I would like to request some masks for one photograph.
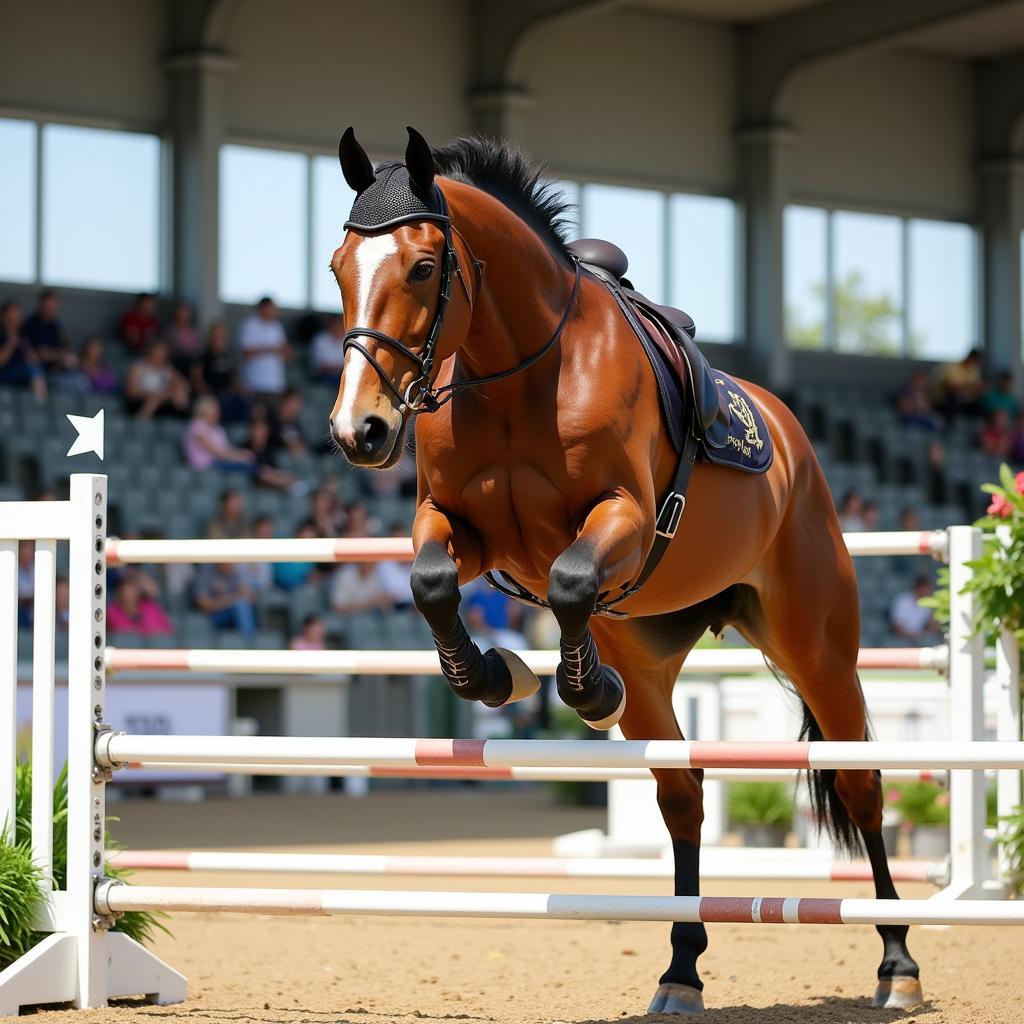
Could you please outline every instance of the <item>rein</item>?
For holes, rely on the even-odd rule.
[[[457,232],[470,253],[476,272],[478,294],[482,283],[483,264],[475,258],[468,243],[452,224],[446,200],[440,188],[435,183],[433,190],[439,212],[418,218],[433,220],[443,228],[444,240],[437,306],[429,332],[420,353],[415,352],[399,339],[371,327],[355,327],[345,333],[343,340],[343,354],[353,347],[364,357],[377,373],[382,383],[399,402],[400,412],[433,413],[453,399],[459,392],[506,379],[526,370],[543,359],[559,340],[578,297],[580,281],[580,267],[578,259],[573,256],[574,280],[570,296],[555,331],[542,347],[512,368],[482,377],[463,379],[435,388],[430,378],[447,304],[451,297],[452,276],[459,277],[472,309],[473,304],[452,239],[452,231]],[[420,373],[408,386],[403,394],[381,364],[357,338],[372,338],[387,345],[409,360]],[[379,227],[397,226],[401,221]]]

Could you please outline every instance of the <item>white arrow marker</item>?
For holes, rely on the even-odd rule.
[[[67,414],[68,419],[78,432],[78,436],[67,452],[68,457],[95,452],[102,461],[104,457],[104,412],[102,409],[92,417]]]

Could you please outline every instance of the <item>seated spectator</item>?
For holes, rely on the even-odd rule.
[[[17,587],[17,597],[18,611],[17,618],[19,626],[28,627],[32,625],[34,614],[35,582],[35,549],[34,542],[27,540],[20,540],[18,544]]]
[[[231,347],[228,326],[222,321],[217,321],[210,326],[205,347],[199,359],[191,365],[190,378],[193,389],[197,394],[210,394],[220,400],[222,419],[226,423],[246,422],[249,417],[252,403],[240,384],[237,358]]]
[[[254,594],[258,595],[270,590],[273,584],[273,564],[267,562],[239,563],[239,576],[242,581]],[[253,519],[251,533],[254,538],[268,540],[274,538],[274,527],[272,518],[266,514]]]
[[[336,538],[343,535],[346,523],[346,514],[339,495],[329,482],[325,481],[313,494],[310,503],[310,516],[316,531],[315,536]]]
[[[201,471],[212,469],[241,471],[251,475],[256,472],[256,456],[252,451],[232,445],[224,429],[220,424],[220,405],[212,395],[204,395],[196,400],[193,407],[193,416],[186,429],[183,442],[186,460],[191,468]]]
[[[199,336],[194,323],[194,316],[191,304],[179,300],[174,307],[171,324],[166,333],[166,338],[170,345],[172,361],[183,374],[188,374],[192,364],[201,356],[201,345]]]
[[[378,564],[378,569],[384,588],[390,595],[397,610],[412,608],[413,600],[410,582],[411,562],[407,561],[383,561]],[[408,536],[408,529],[404,524],[396,522],[391,525],[387,536],[394,538],[403,538]]]
[[[79,355],[79,372],[87,382],[86,390],[94,394],[114,394],[120,390],[120,381],[117,373],[104,359],[104,343],[99,337],[90,337],[83,342]]]
[[[1024,409],[1016,419],[1013,429],[1013,444],[1011,452],[1011,458],[1014,464],[1018,466],[1024,465]]]
[[[154,597],[146,596],[137,578],[125,574],[120,580],[117,586],[114,598],[108,605],[107,616],[107,626],[109,633],[131,632],[143,635],[173,635],[174,629],[166,613]]]
[[[854,489],[850,489],[845,494],[840,504],[838,511],[840,526],[843,532],[863,532],[866,528],[863,517],[864,509],[864,501],[859,492]]]
[[[325,650],[327,635],[325,622],[319,615],[311,614],[306,616],[303,621],[300,633],[292,639],[289,646],[291,650]]]
[[[468,611],[471,607],[482,609],[488,628],[495,630],[503,630],[509,628],[511,600],[499,591],[492,588],[483,580],[478,578],[470,583],[464,590],[465,598],[462,606]]]
[[[25,321],[24,331],[39,360],[54,390],[79,390],[79,379],[76,373],[77,358],[70,345],[69,340],[58,319],[58,296],[54,289],[45,289],[40,294],[37,310]]]
[[[314,381],[338,387],[344,360],[343,340],[345,331],[344,318],[340,315],[334,315],[330,320],[326,329],[320,331],[313,338],[310,353],[310,373]]]
[[[149,344],[161,336],[162,330],[161,325],[156,315],[157,309],[156,296],[151,293],[139,293],[132,307],[121,317],[120,328],[121,338],[131,352],[142,353]]]
[[[276,466],[274,453],[270,445],[271,429],[269,418],[253,416],[246,441],[246,448],[253,453],[255,464],[254,480],[263,486],[284,491],[297,496],[304,495],[308,490],[308,485],[305,481],[299,480]]]
[[[944,424],[943,418],[935,409],[932,404],[930,383],[928,373],[922,369],[913,373],[905,387],[896,396],[896,407],[902,423],[907,426],[912,426],[930,430],[940,430]]]
[[[394,599],[387,589],[381,576],[378,563],[346,563],[336,570],[331,582],[330,598],[332,610],[341,613],[352,613],[390,610],[394,609]]]
[[[945,364],[938,369],[933,380],[933,403],[948,416],[965,415],[976,415],[980,413],[982,398],[985,392],[985,384],[982,374],[982,360],[980,351],[972,348],[962,360]]]
[[[197,609],[207,614],[213,626],[218,629],[234,629],[249,637],[257,631],[256,615],[251,592],[242,579],[237,565],[227,563],[213,564],[207,563],[199,566],[194,587],[194,602]]]
[[[1010,419],[1015,419],[1021,410],[1021,406],[1014,385],[1014,379],[1013,374],[1007,371],[1003,371],[998,374],[995,382],[985,395],[983,400],[982,407],[984,413],[989,416],[998,409],[1005,411]]]
[[[187,411],[189,403],[189,382],[170,364],[168,344],[162,341],[154,341],[148,344],[144,357],[131,364],[125,383],[126,410],[137,419],[144,420],[159,416],[182,416]]]
[[[896,577],[909,578],[913,576],[930,574],[922,572],[922,566],[929,565],[931,561],[930,556],[922,555],[916,557],[900,556],[893,556],[887,559],[890,573]],[[920,515],[914,506],[905,506],[899,513],[897,530],[916,533],[922,531]]]
[[[528,641],[524,634],[518,629],[507,627],[494,627],[489,624],[483,608],[479,604],[467,607],[465,615],[466,629],[482,651],[495,647],[516,651],[528,650]]]
[[[988,455],[1000,458],[1009,458],[1013,449],[1014,433],[1010,419],[1005,409],[996,409],[990,416],[986,424],[979,434],[979,443],[982,450]]]
[[[228,489],[221,494],[217,516],[207,524],[207,536],[212,539],[242,539],[250,535],[244,497],[239,490]]]
[[[278,318],[278,309],[271,298],[265,297],[259,302],[255,313],[244,320],[239,331],[239,342],[243,359],[242,378],[245,385],[259,400],[273,407],[287,388],[286,365],[292,358],[292,350],[283,326]]]
[[[295,457],[305,456],[308,450],[301,422],[304,401],[301,392],[291,387],[283,395],[278,405],[276,416],[272,419],[271,426],[270,444],[274,453],[286,452]]]
[[[308,583],[319,576],[319,568],[315,563],[293,562],[286,562],[273,564],[273,580],[276,587],[289,591]],[[310,520],[305,520],[298,528],[295,535],[299,538],[316,538],[318,534],[315,524]]]
[[[21,308],[16,302],[9,300],[0,305],[0,385],[29,386],[39,401],[45,400],[47,393],[45,374],[40,362],[23,329]]]
[[[879,530],[880,516],[880,512],[878,506],[875,502],[869,501],[863,504],[861,515],[861,519],[864,532],[873,532]]]
[[[346,520],[343,535],[350,538],[361,538],[378,535],[382,525],[370,512],[369,508],[362,502],[356,501],[349,504],[346,510]]]
[[[893,631],[896,635],[909,640],[920,641],[929,635],[939,631],[939,626],[930,608],[924,607],[918,602],[931,594],[933,588],[927,575],[919,574],[914,579],[912,589],[901,592],[893,600],[890,611],[890,620]]]

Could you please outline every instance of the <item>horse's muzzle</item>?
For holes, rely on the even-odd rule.
[[[354,422],[349,430],[342,428],[333,420],[331,424],[331,433],[348,461],[354,465],[369,468],[381,468],[389,463],[396,447],[401,429],[401,421],[395,426],[391,426],[384,417],[376,414],[368,414]]]

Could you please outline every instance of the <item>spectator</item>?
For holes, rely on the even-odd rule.
[[[117,373],[104,359],[104,342],[96,336],[84,340],[79,355],[79,371],[87,383],[86,390],[94,394],[114,394],[120,390],[120,381]]]
[[[863,504],[861,515],[864,532],[873,532],[879,530],[880,518],[880,512],[877,504],[871,500]]]
[[[241,491],[230,489],[222,493],[219,503],[218,514],[207,526],[207,536],[212,539],[241,539],[249,536],[249,529],[244,498]]]
[[[985,395],[982,405],[984,413],[989,416],[998,409],[1004,410],[1010,419],[1016,418],[1020,411],[1021,407],[1015,390],[1013,374],[1008,371],[1003,371],[998,374],[995,382]]]
[[[339,497],[329,482],[325,481],[313,494],[310,505],[310,516],[315,528],[315,536],[335,538],[343,535],[346,521],[345,511]]]
[[[863,516],[864,508],[863,499],[858,491],[851,489],[845,493],[838,511],[840,525],[843,532],[862,532],[866,529]]]
[[[58,296],[54,289],[45,289],[40,294],[37,310],[25,321],[24,332],[51,384],[57,390],[80,390],[80,380],[75,373],[78,359],[70,346],[69,340],[58,319]]]
[[[69,581],[66,576],[58,576],[55,581],[55,607],[56,625],[58,632],[67,633],[69,628],[70,593]]]
[[[315,563],[291,562],[273,564],[273,581],[276,586],[284,590],[289,591],[308,583],[318,574],[318,569]],[[318,536],[315,524],[310,520],[306,520],[298,527],[296,535],[300,538],[314,538]]]
[[[979,444],[983,451],[988,455],[1000,458],[1008,458],[1012,452],[1014,441],[1014,433],[1010,419],[1005,409],[997,408],[990,416],[979,436]]]
[[[276,466],[275,457],[270,445],[271,429],[269,418],[264,416],[252,418],[246,444],[247,448],[253,453],[255,464],[255,480],[263,486],[284,491],[296,496],[301,496],[308,492],[308,485],[305,481],[299,480]]]
[[[394,601],[387,589],[379,571],[378,563],[350,563],[343,565],[335,571],[331,584],[330,596],[332,609],[340,613],[352,613],[390,610],[394,608]]]
[[[1024,411],[1023,409],[1016,419],[1013,431],[1013,445],[1011,453],[1011,458],[1015,465],[1024,465]]]
[[[368,508],[364,503],[356,501],[349,504],[346,510],[346,519],[344,531],[344,536],[351,538],[360,538],[378,535],[381,527],[379,521],[372,516]]]
[[[239,575],[244,585],[256,595],[264,593],[270,590],[273,584],[273,564],[268,562],[239,564]],[[252,521],[252,536],[258,539],[268,540],[274,538],[274,526],[272,518],[267,515],[261,515]]]
[[[271,426],[270,444],[274,453],[285,452],[295,457],[301,457],[307,454],[308,450],[301,423],[301,417],[304,403],[302,395],[297,389],[290,388],[283,395],[279,403],[276,416],[272,421]]]
[[[16,302],[9,300],[0,305],[0,385],[30,386],[38,401],[46,400],[47,390],[45,375],[35,352],[24,333],[21,308]]]
[[[413,603],[410,581],[411,563],[407,561],[383,561],[378,564],[378,571],[384,588],[391,597],[397,611],[410,608]],[[402,538],[408,535],[407,529],[402,523],[396,522],[390,527],[388,535],[393,538]]]
[[[930,608],[923,607],[920,603],[921,599],[930,595],[932,587],[927,575],[919,574],[914,579],[912,589],[901,592],[894,598],[890,612],[890,620],[893,631],[897,636],[913,641],[922,641],[927,635],[938,632],[939,627]]]
[[[908,579],[913,576],[922,574],[922,564],[928,564],[929,556],[908,557],[904,556],[893,556],[887,559],[890,572],[893,576]],[[898,525],[898,530],[914,533],[920,532],[922,528],[920,516],[916,508],[912,506],[906,506],[899,512]]]
[[[289,646],[291,650],[325,650],[327,635],[324,620],[316,614],[308,614],[303,621],[300,633],[292,639]]]
[[[510,620],[509,610],[511,603],[510,599],[500,592],[492,588],[480,579],[476,579],[465,588],[465,608],[478,607],[482,609],[488,627],[493,630],[503,630],[509,628]]]
[[[146,596],[137,578],[126,574],[120,579],[115,594],[114,600],[109,603],[107,613],[107,628],[111,633],[130,632],[148,636],[173,634],[174,629],[165,611],[153,597]]]
[[[18,545],[17,590],[18,613],[17,618],[19,626],[28,627],[32,625],[34,612],[35,582],[34,568],[35,564],[34,555],[35,551],[34,542],[26,540],[21,540]]]
[[[310,373],[315,382],[338,386],[344,360],[343,339],[345,331],[343,315],[336,315],[331,317],[326,329],[319,331],[313,339],[310,354]]]
[[[230,338],[227,326],[223,321],[217,321],[210,326],[205,349],[200,358],[191,366],[190,377],[193,388],[197,394],[212,394],[220,401],[222,418],[225,423],[245,422],[249,419],[251,403],[240,384],[237,359],[230,345]]]
[[[479,605],[471,605],[466,608],[466,627],[472,638],[483,651],[495,647],[516,651],[528,650],[528,642],[525,636],[520,630],[507,627],[495,627],[489,624],[483,607]]]
[[[174,308],[171,325],[168,330],[166,336],[171,347],[172,359],[183,374],[188,374],[192,364],[201,356],[201,347],[199,335],[195,327],[192,307],[187,302],[179,301]]]
[[[255,609],[252,600],[252,593],[241,578],[238,565],[224,563],[216,564],[205,563],[201,566],[197,574],[194,598],[197,609],[207,614],[213,626],[218,629],[234,629],[247,636],[252,636],[257,630]]]
[[[130,351],[140,353],[161,335],[162,329],[156,314],[157,309],[156,296],[151,293],[140,293],[131,308],[121,317],[120,332],[122,339]]]
[[[291,360],[292,352],[285,331],[278,318],[278,310],[272,299],[265,297],[257,304],[257,311],[242,322],[239,338],[244,363],[242,375],[245,385],[260,400],[272,406],[286,389],[286,363]]]
[[[897,394],[896,407],[903,425],[931,430],[940,430],[944,424],[943,418],[933,407],[930,391],[930,383],[928,373],[922,369],[913,373],[905,387]]]
[[[950,417],[962,414],[977,415],[980,411],[982,398],[985,391],[985,385],[982,374],[982,362],[980,350],[972,349],[962,360],[946,364],[939,368],[933,382],[934,404]]]
[[[160,340],[148,343],[144,357],[131,364],[125,383],[125,394],[127,411],[138,419],[145,420],[158,416],[182,416],[187,410],[189,402],[189,382],[170,364],[168,344]]]
[[[196,400],[193,409],[193,416],[185,432],[184,447],[186,461],[191,468],[201,471],[212,469],[225,470],[237,470],[252,475],[256,469],[256,457],[252,451],[232,445],[220,422],[220,405],[212,395],[204,395]]]

